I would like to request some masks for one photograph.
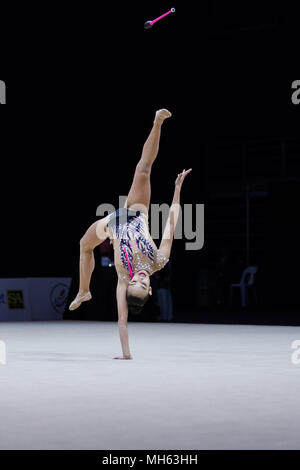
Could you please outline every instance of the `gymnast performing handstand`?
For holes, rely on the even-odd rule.
[[[136,167],[132,184],[124,207],[93,223],[88,229],[80,241],[80,282],[78,294],[68,308],[73,310],[79,307],[81,303],[91,299],[91,294],[89,289],[91,277],[95,265],[93,249],[109,237],[114,249],[114,262],[118,277],[116,292],[118,315],[118,325],[123,356],[113,359],[132,359],[129,347],[128,336],[128,307],[132,314],[138,314],[152,294],[152,289],[150,285],[150,276],[155,272],[162,269],[169,260],[176,225],[178,218],[180,206],[180,196],[182,184],[190,169],[177,175],[172,203],[160,245],[158,249],[149,232],[148,215],[151,192],[150,176],[152,165],[156,158],[158,153],[162,125],[165,119],[171,117],[171,113],[165,109],[161,109],[156,112],[151,131],[143,147],[142,155]]]

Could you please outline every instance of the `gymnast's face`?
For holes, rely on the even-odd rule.
[[[146,270],[138,270],[134,275],[130,281],[128,285],[127,292],[131,295],[143,298],[147,295],[152,295],[152,289],[150,285],[150,277]]]

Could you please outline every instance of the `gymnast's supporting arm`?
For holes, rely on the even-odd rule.
[[[161,243],[159,249],[168,259],[169,259],[174,236],[174,232],[176,227],[180,209],[180,196],[182,184],[186,176],[192,169],[186,171],[184,169],[182,173],[178,174],[177,178],[175,182],[175,187],[174,194],[171,207],[169,213],[169,214],[164,231]]]
[[[126,298],[127,284],[118,280],[116,292],[117,296],[118,320],[118,325],[121,344],[123,353],[123,357],[117,357],[114,359],[132,359],[130,352],[128,338],[128,307]]]

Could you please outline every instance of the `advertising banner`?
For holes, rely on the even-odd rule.
[[[0,279],[0,321],[25,321],[62,320],[71,284],[71,278],[25,278],[15,279]]]
[[[28,278],[28,285],[31,307],[31,320],[62,320],[71,284],[71,278]]]
[[[28,289],[28,280],[23,278],[14,278],[10,279],[0,279],[0,321],[26,321],[31,320],[31,307],[29,294]]]

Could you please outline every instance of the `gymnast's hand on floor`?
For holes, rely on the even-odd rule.
[[[131,355],[130,356],[116,357],[114,357],[114,359],[125,360],[133,359]]]

